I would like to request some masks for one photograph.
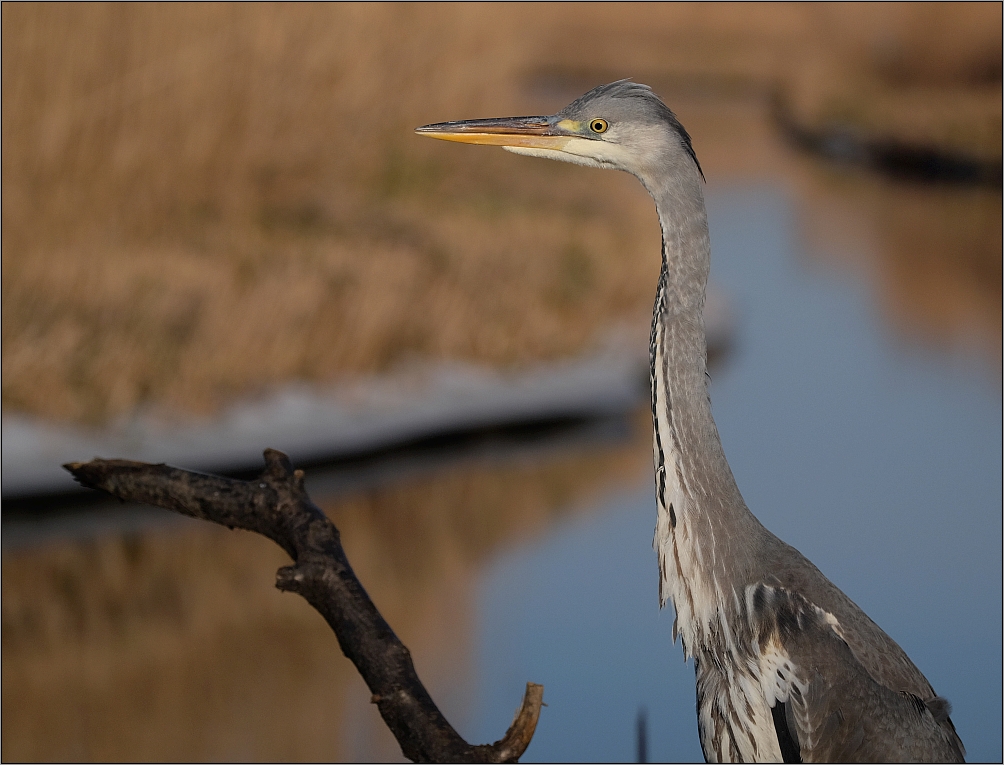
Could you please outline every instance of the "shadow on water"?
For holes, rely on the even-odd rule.
[[[630,427],[624,415],[566,416],[535,419],[490,427],[444,431],[331,459],[297,462],[297,467],[307,472],[307,486],[312,495],[331,502],[347,495],[382,488],[445,469],[459,469],[472,462],[505,461],[519,455],[524,458],[559,453],[584,445],[614,442],[628,438]],[[188,519],[158,508],[127,505],[97,492],[34,494],[4,500],[2,544],[6,551],[56,540],[95,536],[112,531],[134,532],[175,522],[186,523]],[[223,471],[221,475],[241,480],[252,480],[260,470]]]
[[[784,99],[777,95],[772,99],[773,119],[783,136],[795,147],[838,164],[863,167],[881,175],[900,180],[928,184],[942,184],[958,186],[984,187],[999,191],[1002,181],[1002,167],[998,158],[992,161],[931,145],[916,145],[886,137],[873,137],[847,126],[833,125],[811,127],[799,123]]]

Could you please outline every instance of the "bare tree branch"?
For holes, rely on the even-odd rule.
[[[196,518],[260,533],[279,544],[295,562],[278,570],[276,587],[302,595],[330,624],[345,656],[354,663],[373,695],[373,701],[407,757],[416,762],[515,762],[523,754],[535,731],[542,703],[543,687],[529,682],[519,712],[504,737],[491,745],[470,745],[459,735],[440,712],[416,674],[410,654],[375,607],[355,575],[342,548],[339,531],[304,491],[303,470],[294,471],[286,454],[269,448],[264,453],[266,468],[254,481],[241,481],[183,470],[162,464],[100,459],[64,465],[83,486],[103,490],[121,499],[160,506]]]

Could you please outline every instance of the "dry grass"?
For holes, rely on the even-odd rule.
[[[890,202],[880,182],[855,197],[791,164],[758,109],[771,89],[783,86],[804,120],[855,119],[873,129],[982,153],[1000,150],[1000,4],[875,5],[786,4],[504,5],[2,5],[2,407],[54,419],[98,423],[151,406],[208,413],[229,399],[297,379],[327,382],[424,358],[511,364],[578,353],[613,321],[646,322],[655,279],[658,226],[648,200],[633,179],[414,138],[412,127],[444,119],[551,111],[592,84],[627,76],[656,85],[690,128],[709,179],[792,173],[801,203],[842,212],[838,235],[864,226],[891,240],[878,266],[895,316],[943,328],[978,310],[1000,349],[1000,195],[943,199],[925,192]],[[347,756],[344,690],[358,679],[335,651],[330,632],[305,605],[270,588],[281,557],[273,545],[241,535],[199,532],[170,538],[113,539],[3,558],[3,759],[329,759]],[[651,467],[644,443],[630,454],[495,471],[456,473],[331,506],[364,583],[411,648],[437,699],[449,685],[449,666],[465,653],[465,587],[475,563],[614,476]]]
[[[643,322],[651,300],[658,228],[644,195],[627,178],[573,175],[564,166],[418,140],[410,132],[418,124],[452,118],[555,109],[568,94],[557,90],[630,75],[691,97],[727,100],[785,85],[806,115],[824,114],[863,78],[887,84],[869,89],[868,119],[886,126],[891,93],[928,94],[925,104],[942,104],[951,92],[990,122],[963,135],[946,123],[944,107],[908,124],[979,148],[990,134],[999,146],[1000,7],[988,4],[875,12],[863,28],[847,8],[794,5],[3,5],[3,406],[60,420],[97,422],[128,415],[141,406],[209,412],[227,399],[295,379],[325,381],[386,369],[415,357],[511,364],[580,352],[612,321]],[[721,177],[748,158],[734,122],[716,118],[696,141],[705,166]]]

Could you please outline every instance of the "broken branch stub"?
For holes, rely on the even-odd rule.
[[[470,745],[449,724],[419,680],[409,652],[377,610],[354,573],[342,547],[338,529],[310,499],[304,487],[303,470],[294,471],[286,454],[268,448],[264,453],[266,467],[256,480],[243,481],[189,471],[160,464],[101,459],[63,465],[83,486],[101,490],[126,501],[146,503],[227,526],[257,532],[278,543],[295,562],[278,570],[276,587],[301,595],[322,615],[334,631],[343,654],[353,662],[369,688],[382,717],[401,746],[404,755],[415,762],[516,762],[533,737],[542,704],[543,686],[529,682],[520,708],[505,737],[490,745]]]

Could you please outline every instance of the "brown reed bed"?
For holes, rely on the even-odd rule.
[[[3,9],[3,407],[59,420],[96,423],[128,415],[140,407],[208,413],[229,399],[295,379],[328,382],[421,359],[462,359],[503,366],[573,354],[587,348],[612,321],[642,324],[650,306],[658,227],[642,191],[612,173],[586,177],[564,166],[418,140],[410,131],[426,121],[557,109],[569,88],[624,76],[652,82],[700,115],[709,98],[728,104],[784,87],[805,120],[824,119],[865,81],[864,121],[877,131],[911,113],[910,130],[980,151],[1000,143],[1000,7],[979,4],[874,12],[858,25],[850,8],[778,5],[336,5],[5,5]],[[776,168],[773,154],[746,150],[746,123],[720,111],[696,139],[705,166],[720,176]],[[906,91],[921,107],[886,108]],[[950,118],[956,112],[968,115],[963,131]],[[966,107],[934,108],[952,98]]]

